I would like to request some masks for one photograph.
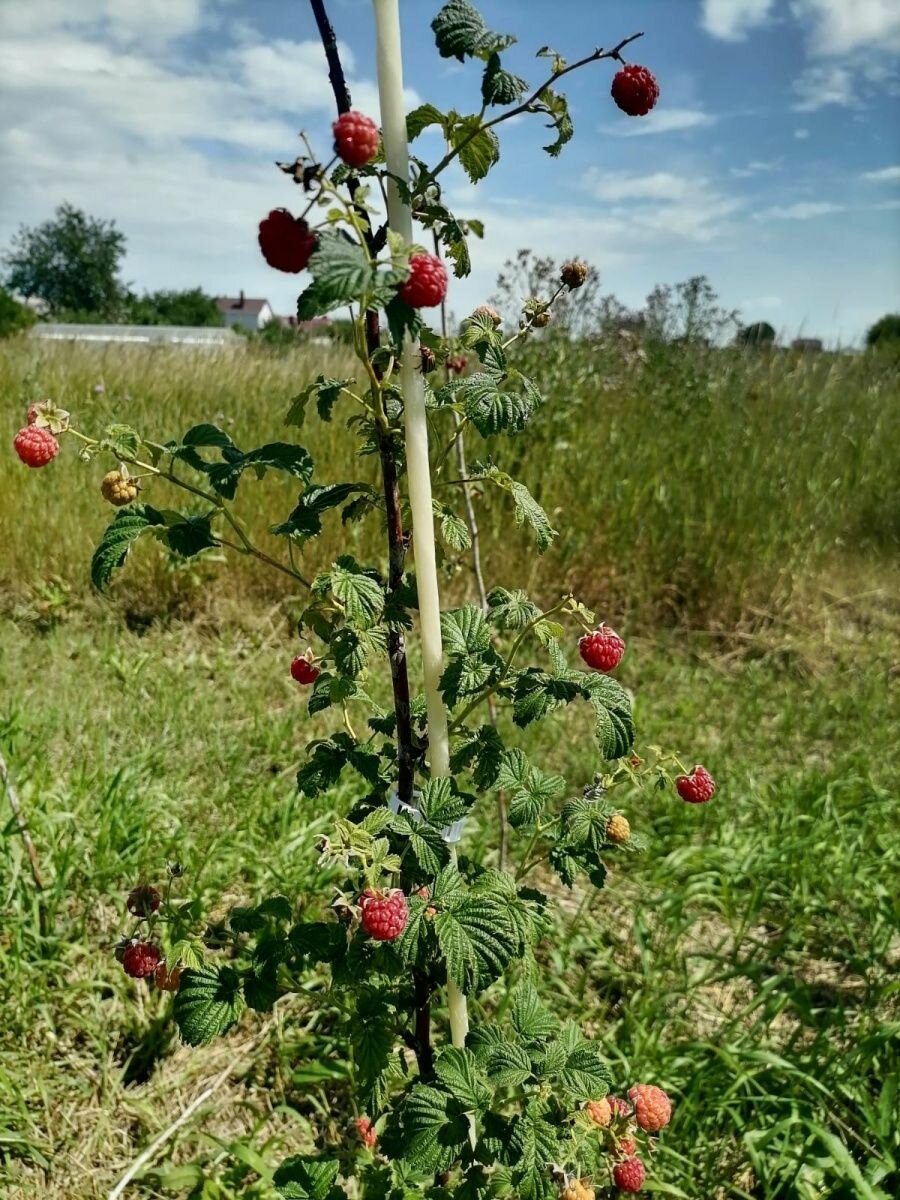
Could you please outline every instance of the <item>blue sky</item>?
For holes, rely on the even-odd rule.
[[[522,246],[558,256],[579,254],[600,269],[605,289],[636,307],[653,285],[705,272],[728,305],[785,331],[853,343],[885,311],[900,309],[900,4],[893,0],[572,0],[485,0],[480,6],[491,26],[520,36],[507,64],[536,84],[547,67],[533,52],[547,42],[570,59],[644,29],[632,57],[654,69],[662,88],[658,108],[646,119],[628,119],[609,100],[610,63],[595,64],[567,80],[577,137],[555,163],[540,151],[544,130],[538,119],[516,121],[502,130],[502,163],[476,192],[461,175],[448,176],[448,193],[458,213],[486,219],[486,240],[473,246],[474,275],[453,287],[452,308],[459,314],[488,295],[502,261]],[[279,312],[291,312],[297,281],[266,268],[255,245],[256,223],[270,207],[298,205],[299,193],[270,164],[294,155],[300,127],[326,152],[333,104],[312,17],[302,0],[29,0],[29,4],[0,3],[0,179],[0,246],[21,223],[40,221],[64,199],[117,222],[128,238],[127,278],[138,288],[193,286],[267,296]],[[478,68],[438,59],[428,25],[439,5],[431,0],[401,0],[410,106],[424,100],[464,110],[478,106]],[[371,0],[331,0],[329,7],[348,65],[355,107],[376,112]],[[415,145],[425,158],[441,151],[433,133]]]

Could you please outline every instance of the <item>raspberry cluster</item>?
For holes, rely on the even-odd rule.
[[[135,941],[131,943],[126,947],[122,956],[122,965],[126,974],[133,978],[147,978],[155,973],[162,959],[162,955],[158,946],[152,943]]]
[[[715,793],[717,785],[710,773],[703,765],[697,764],[688,775],[679,775],[676,780],[676,789],[680,797],[688,803],[697,804],[708,802]]]
[[[579,652],[583,660],[589,667],[607,673],[615,669],[623,657],[625,650],[625,644],[622,638],[611,628],[601,623],[597,629],[583,636],[578,643]]]
[[[30,468],[39,468],[48,464],[59,453],[59,442],[49,429],[30,423],[17,432],[13,442],[15,452],[23,463]]]
[[[304,220],[297,218],[283,208],[272,210],[259,226],[258,241],[265,260],[271,266],[286,273],[298,273],[306,267],[316,245],[316,239]]]
[[[320,674],[320,670],[311,660],[308,654],[304,656],[298,656],[293,659],[290,669],[291,676],[297,683],[308,686],[314,683]]]
[[[413,308],[435,307],[441,304],[446,295],[448,282],[447,271],[441,259],[431,254],[421,252],[412,255],[409,262],[410,275],[398,289],[399,298]]]
[[[361,919],[362,927],[367,934],[377,941],[393,941],[404,931],[408,922],[409,914],[407,898],[401,889],[394,889],[381,893],[368,888],[360,898]]]
[[[117,470],[106,473],[101,482],[100,489],[103,497],[113,506],[121,507],[133,502],[138,497],[138,488],[134,481]]]
[[[647,68],[633,63],[622,68],[614,77],[611,88],[611,95],[617,106],[629,116],[643,116],[650,112],[656,104],[661,92],[654,76]]]
[[[126,900],[126,906],[129,913],[138,918],[147,918],[160,909],[161,895],[157,888],[150,885],[139,885],[130,891]]]
[[[335,153],[349,166],[356,168],[364,166],[376,156],[380,142],[380,134],[377,124],[370,118],[356,111],[351,111],[340,115],[333,125]]]

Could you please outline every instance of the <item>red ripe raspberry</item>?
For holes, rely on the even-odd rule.
[[[134,978],[146,978],[155,973],[162,957],[159,947],[151,943],[132,942],[125,950],[122,959],[122,967],[128,975]]]
[[[414,308],[433,307],[440,305],[446,295],[448,278],[443,262],[436,256],[424,252],[412,255],[409,263],[410,271],[409,278],[398,288],[398,295],[405,303]]]
[[[582,659],[588,666],[603,672],[610,672],[620,663],[625,651],[625,643],[617,633],[602,622],[596,630],[582,637],[578,644]]]
[[[655,105],[659,97],[660,89],[654,75],[646,68],[633,63],[621,69],[614,77],[611,89],[611,95],[618,107],[630,116],[645,116]]]
[[[301,685],[309,685],[313,684],[320,674],[319,668],[314,665],[306,656],[299,656],[294,658],[291,664],[290,670],[292,678]]]
[[[380,893],[367,889],[360,899],[363,929],[373,938],[378,941],[391,941],[398,937],[406,927],[409,915],[406,895],[399,889],[394,889],[385,893]]]
[[[316,239],[304,220],[295,218],[284,208],[272,210],[259,226],[258,241],[264,257],[268,264],[279,270],[290,273],[298,273],[306,267],[316,244]]]
[[[29,424],[16,434],[13,444],[16,452],[21,461],[31,468],[39,468],[48,464],[59,453],[59,444],[57,439],[48,429]]]
[[[696,765],[689,775],[682,775],[676,778],[676,788],[680,797],[686,802],[696,804],[708,802],[716,792],[716,783],[706,768],[701,765]]]
[[[367,1116],[363,1116],[356,1119],[354,1123],[365,1147],[369,1149],[374,1148],[377,1142],[377,1134],[372,1125],[371,1119]]]
[[[160,908],[161,898],[159,891],[151,885],[141,885],[131,890],[127,896],[126,905],[129,913],[136,917],[145,918],[156,912]]]
[[[342,114],[333,124],[335,151],[346,164],[354,168],[362,167],[373,159],[377,153],[380,142],[380,134],[377,124],[370,118],[359,112],[353,111]]]
[[[644,1164],[640,1158],[631,1156],[616,1164],[613,1169],[613,1178],[616,1187],[623,1192],[636,1193],[640,1191],[644,1183],[646,1176]]]
[[[467,364],[467,358],[461,354],[459,357],[448,358],[446,364],[447,368],[451,373],[460,374],[465,371]]]
[[[672,1109],[671,1102],[663,1090],[653,1085],[637,1084],[629,1090],[628,1095],[634,1106],[635,1118],[639,1127],[648,1133],[656,1133],[670,1122]]]

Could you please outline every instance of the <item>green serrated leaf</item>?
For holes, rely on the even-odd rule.
[[[192,1045],[204,1044],[227,1031],[239,1017],[243,1007],[240,976],[233,968],[208,966],[184,971],[174,1003],[174,1014],[183,1040]]]
[[[465,655],[480,654],[491,647],[490,630],[481,608],[475,605],[468,605],[459,609],[446,611],[441,614],[441,626],[444,649],[448,655]]]
[[[511,591],[501,587],[496,587],[488,594],[487,599],[489,607],[488,618],[495,627],[502,630],[520,630],[540,616],[540,610],[524,591],[517,589]]]
[[[553,157],[558,157],[564,145],[572,139],[574,132],[566,97],[550,88],[546,88],[540,94],[538,99],[544,110],[551,118],[550,127],[554,129],[556,136],[553,142],[544,147],[545,151]]]
[[[91,579],[94,587],[101,591],[105,589],[115,570],[122,566],[135,541],[148,529],[165,524],[160,512],[147,506],[132,505],[119,512],[107,527],[93,554],[91,564]]]
[[[360,482],[347,482],[338,484],[324,485],[313,485],[300,495],[297,505],[285,521],[272,527],[271,532],[277,535],[290,537],[295,541],[301,544],[307,540],[320,534],[322,530],[322,514],[343,504],[350,496],[357,495],[365,496],[372,500],[374,496],[373,489],[367,484]]]
[[[340,1169],[339,1160],[297,1155],[288,1159],[274,1172],[273,1181],[276,1188],[285,1200],[344,1200],[346,1193],[336,1182]]]
[[[298,318],[307,319],[353,301],[357,301],[367,294],[374,284],[374,273],[364,248],[341,233],[319,233],[316,249],[308,262],[314,281],[298,300]]]
[[[102,439],[103,445],[114,453],[118,458],[132,459],[136,457],[140,448],[141,440],[139,434],[132,427],[122,424],[112,424],[105,429]]]
[[[452,1047],[445,1047],[435,1060],[435,1073],[442,1084],[453,1097],[468,1112],[482,1113],[491,1102],[492,1090],[479,1068],[474,1055],[469,1049]]]
[[[293,398],[284,423],[301,428],[305,419],[307,404],[315,396],[319,416],[324,421],[330,421],[333,409],[343,390],[354,381],[350,378],[337,380],[320,374],[316,379]]]
[[[508,815],[511,826],[520,827],[535,823],[543,813],[547,804],[561,794],[565,788],[565,780],[559,775],[548,775],[530,764],[523,752],[517,749],[505,754],[501,762],[495,786],[509,792],[510,797]]]
[[[331,591],[337,600],[343,605],[346,619],[351,626],[359,630],[369,629],[378,622],[384,610],[385,596],[381,585],[350,556],[342,556],[333,564],[329,577]]]
[[[460,119],[449,131],[448,140],[451,146],[458,151],[459,162],[471,182],[476,183],[483,179],[500,158],[500,145],[499,140],[493,129],[485,128],[477,115]]]
[[[447,506],[436,501],[433,505],[435,514],[440,520],[440,529],[443,540],[451,549],[461,552],[470,549],[472,544],[469,529],[464,519]]]
[[[482,81],[482,95],[485,105],[512,105],[519,101],[528,90],[528,83],[520,77],[502,68],[499,54],[494,53],[488,58]]]
[[[221,463],[203,464],[202,468],[215,491],[227,499],[233,499],[241,476],[247,468],[254,468],[258,477],[262,477],[269,468],[283,471],[301,480],[304,484],[308,484],[312,475],[313,461],[306,448],[290,443],[270,443],[245,453],[240,452],[235,446],[222,450],[226,460]]]
[[[456,57],[460,62],[464,62],[466,56],[474,56],[487,32],[487,27],[481,15],[468,0],[450,0],[440,10],[431,23],[431,28],[435,35],[436,46],[441,57]]]
[[[542,1003],[533,985],[526,982],[519,985],[516,990],[511,1013],[511,1020],[516,1031],[523,1040],[530,1042],[543,1042],[555,1035],[559,1029],[559,1022]]]
[[[409,141],[413,141],[428,127],[436,125],[443,127],[446,119],[444,114],[432,104],[422,104],[407,115],[407,136]]]

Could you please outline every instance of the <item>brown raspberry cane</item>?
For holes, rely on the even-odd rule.
[[[154,974],[162,958],[159,947],[151,943],[132,942],[125,950],[122,957],[122,965],[125,973],[134,978],[146,978]]]
[[[364,931],[377,941],[391,941],[399,937],[408,924],[409,913],[407,899],[402,890],[394,889],[381,893],[368,888],[360,898],[361,921]]]
[[[129,913],[135,917],[146,918],[153,914],[160,908],[161,900],[160,892],[151,885],[141,885],[132,889],[127,896],[126,905]]]
[[[629,64],[621,69],[614,77],[611,88],[611,95],[618,107],[629,116],[645,116],[656,104],[661,91],[653,74],[645,67],[635,64]]]
[[[629,1090],[628,1095],[634,1106],[635,1119],[639,1127],[646,1132],[656,1133],[667,1125],[671,1118],[672,1107],[669,1098],[663,1090],[653,1085],[636,1084]]]
[[[298,273],[306,267],[316,244],[316,237],[309,229],[307,223],[282,208],[272,210],[259,226],[258,241],[265,260],[273,267],[286,273]]]
[[[423,252],[412,255],[409,262],[410,274],[406,281],[398,288],[398,295],[405,303],[414,308],[435,307],[441,304],[447,292],[448,276],[443,262],[436,256]]]
[[[687,803],[698,804],[708,802],[715,793],[717,785],[710,773],[704,766],[697,764],[689,775],[682,775],[676,778],[676,789],[680,797]]]
[[[313,664],[307,656],[299,656],[294,658],[291,664],[290,671],[292,678],[299,684],[308,686],[314,683],[320,674],[319,668]]]
[[[631,1156],[616,1164],[613,1169],[613,1179],[616,1187],[621,1191],[631,1193],[636,1193],[640,1191],[646,1179],[646,1171],[642,1160],[635,1156]]]
[[[578,643],[579,651],[584,662],[594,669],[607,673],[615,669],[623,657],[625,650],[625,644],[622,638],[611,628],[601,623],[598,628],[582,637]]]
[[[357,111],[352,111],[340,115],[333,125],[335,153],[349,166],[356,168],[364,166],[376,156],[380,143],[380,135],[378,126],[372,119]]]
[[[59,444],[57,438],[47,429],[30,423],[16,434],[13,443],[16,454],[25,465],[31,468],[39,468],[48,464],[59,453]]]

